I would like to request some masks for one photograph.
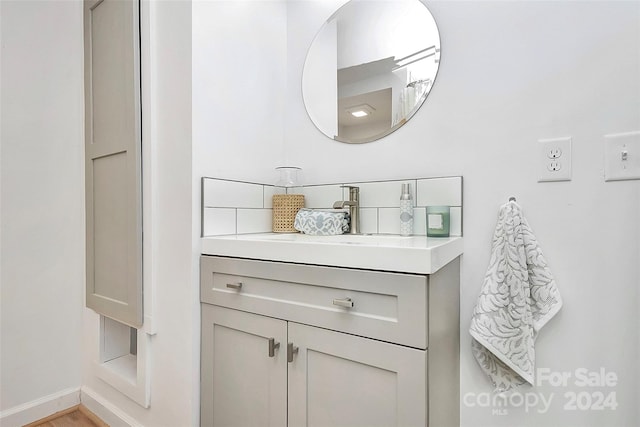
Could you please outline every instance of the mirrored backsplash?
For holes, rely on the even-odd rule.
[[[342,186],[356,186],[360,188],[360,225],[362,233],[381,234],[400,234],[399,211],[400,194],[403,183],[410,183],[414,207],[414,235],[426,235],[426,206],[439,206],[443,205],[451,207],[451,236],[462,236],[462,190],[463,180],[461,176],[452,177],[420,178],[413,179],[339,183],[286,188],[273,185],[206,177],[202,177],[202,236],[208,236],[272,232],[272,195],[290,193],[305,194],[305,206],[309,208],[332,208],[335,201],[348,199],[348,190]]]

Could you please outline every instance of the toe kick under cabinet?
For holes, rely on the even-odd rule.
[[[218,427],[283,426],[368,426],[459,426],[459,257],[431,275],[410,274],[211,256],[201,256],[202,339],[201,344],[201,425]]]

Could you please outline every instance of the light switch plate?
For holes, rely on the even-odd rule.
[[[546,139],[539,140],[537,168],[538,170],[538,182],[567,181],[571,180],[572,173],[571,156],[572,137],[562,137],[562,138]]]
[[[605,181],[627,180],[640,179],[640,130],[633,132],[605,135]]]

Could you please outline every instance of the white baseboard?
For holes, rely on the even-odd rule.
[[[135,420],[91,389],[87,387],[78,387],[63,390],[35,400],[0,412],[0,427],[20,427],[73,407],[82,404],[111,427],[144,427]]]
[[[83,386],[80,393],[80,401],[85,407],[96,415],[111,427],[142,427],[144,426],[134,419],[110,402],[106,400],[93,390],[90,388]]]
[[[86,387],[77,387],[63,390],[35,400],[0,412],[0,427],[20,427],[33,422],[81,404],[96,415],[111,427],[144,427],[144,426],[90,388]]]
[[[17,427],[25,425],[72,407],[80,404],[80,387],[75,388],[69,388],[35,400],[0,412],[0,425],[3,427]]]

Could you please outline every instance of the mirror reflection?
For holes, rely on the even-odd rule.
[[[423,103],[431,89],[438,69],[440,54],[440,42],[436,23],[426,6],[418,0],[351,0],[330,17],[317,34],[308,52],[304,67],[302,87],[305,106],[310,117],[318,129],[330,138],[343,142],[358,143],[374,141],[387,135],[400,127],[411,118]]]

